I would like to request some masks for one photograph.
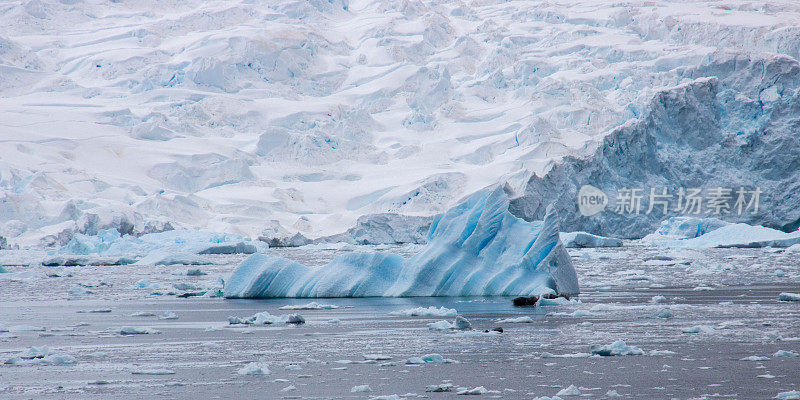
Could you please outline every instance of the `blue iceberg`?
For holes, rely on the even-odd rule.
[[[548,208],[544,221],[527,222],[512,215],[508,210],[509,200],[502,188],[480,191],[434,220],[428,234],[428,244],[420,253],[408,259],[389,253],[353,253],[339,256],[321,268],[311,268],[284,258],[261,254],[251,256],[240,264],[225,285],[224,294],[226,298],[322,297],[420,296],[525,296],[549,293],[571,295],[579,293],[577,277],[569,256],[559,238],[558,217],[553,208]]]

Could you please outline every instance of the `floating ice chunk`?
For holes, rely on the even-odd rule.
[[[111,313],[112,311],[112,309],[108,308],[103,308],[99,309],[83,310],[78,311],[78,313]]]
[[[608,390],[605,395],[606,397],[611,398],[617,398],[622,396],[615,390]]]
[[[47,330],[45,327],[26,325],[15,325],[9,327],[5,329],[5,331],[14,333],[27,332],[39,332]]]
[[[280,316],[275,316],[266,311],[255,314],[250,317],[244,318],[232,316],[228,317],[228,321],[230,325],[244,324],[245,325],[259,325],[283,323],[292,324],[301,324],[305,322],[305,320],[300,314],[292,314]]]
[[[10,358],[5,361],[5,364],[13,365],[29,363],[27,364],[53,365],[65,365],[78,363],[77,362],[76,358],[67,354],[57,354],[46,346],[40,347],[31,347],[19,354],[18,356]]]
[[[312,302],[307,304],[301,305],[286,305],[279,308],[281,310],[323,310],[338,309],[339,307],[335,305],[329,304],[320,304],[316,302]]]
[[[785,277],[786,273],[781,269],[776,269],[774,272],[774,274],[775,276],[780,278],[781,277]]]
[[[449,392],[453,390],[454,386],[452,383],[441,383],[443,384],[431,385],[427,386],[425,390],[427,392]]]
[[[457,361],[451,359],[447,359],[437,353],[433,353],[431,354],[427,354],[420,357],[412,357],[405,361],[409,364],[442,364],[457,363]]]
[[[579,352],[577,353],[569,353],[556,355],[548,352],[542,352],[539,357],[543,359],[552,358],[584,358],[592,356],[592,354]]]
[[[156,283],[153,283],[146,279],[141,279],[134,284],[134,287],[140,289],[156,289],[160,288],[160,285]]]
[[[45,356],[53,354],[53,351],[47,346],[43,346],[39,347],[31,347],[19,355],[21,358],[26,359],[42,358]]]
[[[286,316],[286,323],[289,324],[304,324],[305,322],[305,318],[298,314],[290,314]]]
[[[745,357],[740,359],[740,361],[767,361],[771,359],[769,357],[752,355],[752,356]]]
[[[561,241],[566,248],[588,248],[611,247],[621,247],[623,244],[620,239],[604,237],[584,232],[571,232],[565,233],[561,232],[559,236]]]
[[[651,302],[656,304],[659,303],[665,302],[667,300],[665,296],[661,295],[656,295],[651,298]]]
[[[570,385],[569,387],[561,389],[556,395],[565,397],[570,396],[581,396],[581,392],[578,388],[573,385]]]
[[[169,311],[170,312],[166,312],[158,317],[161,320],[176,320],[179,318],[177,314],[173,312]]]
[[[152,328],[147,327],[143,327],[123,326],[112,331],[121,335],[128,335],[151,334],[157,334],[161,333],[161,332]]]
[[[279,323],[285,321],[285,319],[279,316],[274,316],[269,313],[265,311],[255,314],[252,316],[247,318],[243,318],[231,316],[228,319],[229,324],[233,325],[240,324],[255,325],[272,324]]]
[[[782,392],[778,393],[775,397],[776,399],[785,400],[800,400],[800,391],[796,390],[792,390],[790,391]]]
[[[158,250],[150,253],[136,262],[136,265],[163,265],[167,266],[178,265],[204,265],[213,264],[213,262],[196,254],[190,253],[174,253],[174,250]],[[192,270],[196,272],[200,270]]]
[[[449,322],[445,320],[441,320],[436,322],[427,324],[429,330],[448,330],[456,328]]]
[[[358,385],[353,387],[352,387],[350,391],[352,393],[359,393],[372,392],[371,386],[367,385]]]
[[[592,354],[596,354],[602,356],[615,356],[638,355],[645,354],[642,350],[636,346],[628,345],[623,341],[616,341],[609,345],[595,345],[591,346],[590,350]]]
[[[393,395],[384,395],[375,397],[371,397],[370,400],[403,400],[401,397],[396,394],[391,394]]]
[[[773,354],[773,357],[790,358],[796,357],[800,356],[800,354],[793,351],[779,350]]]
[[[136,369],[131,371],[132,374],[137,375],[172,375],[176,372],[173,370],[162,368],[155,368],[153,369]]]
[[[481,395],[485,394],[489,392],[485,387],[481,386],[471,389],[467,389],[459,391],[455,394],[460,395]]]
[[[453,325],[455,329],[462,330],[471,330],[472,326],[470,322],[465,318],[459,315],[455,319]]]
[[[477,193],[433,221],[431,226],[427,245],[420,253],[407,260],[394,254],[374,253],[351,253],[339,256],[322,268],[313,269],[283,258],[257,254],[250,257],[239,265],[225,286],[225,298],[311,297],[424,296],[515,295],[532,295],[544,293],[578,294],[577,277],[568,254],[559,240],[557,215],[551,207],[543,222],[526,222],[508,213],[508,198],[502,188]]]
[[[240,375],[266,375],[271,373],[267,365],[263,363],[251,362],[240,369],[236,372]]]
[[[701,248],[724,247],[788,247],[800,243],[800,231],[788,233],[762,226],[757,226],[740,223],[729,223],[713,218],[674,217],[662,222],[661,227],[654,233],[646,236],[641,240],[644,242],[672,248]]]
[[[378,354],[366,354],[362,356],[365,358],[363,359],[370,361],[380,361],[391,360],[391,356],[382,355]]]
[[[651,356],[655,356],[670,355],[675,354],[675,352],[667,350],[654,350],[656,349],[652,350],[648,353]]]
[[[152,312],[145,311],[141,311],[139,312],[135,312],[129,315],[132,317],[152,317],[156,316],[156,314]]]
[[[282,392],[288,392],[296,390],[296,387],[294,385],[290,385],[281,389]]]
[[[670,308],[664,308],[661,309],[657,312],[651,316],[652,318],[667,319],[673,318],[673,314]]]
[[[800,301],[800,294],[784,292],[779,294],[778,299],[780,301],[787,301],[785,302],[792,301]]]
[[[533,323],[534,321],[531,317],[527,316],[520,316],[522,317],[510,318],[502,319],[495,321],[498,323]]]
[[[716,331],[713,327],[706,325],[694,325],[696,326],[685,327],[681,329],[682,334],[683,333],[690,333],[694,334],[697,333],[701,333],[710,334],[716,332]]]
[[[417,316],[436,317],[453,316],[457,316],[458,312],[454,309],[445,308],[444,305],[438,308],[431,306],[426,308],[420,307],[398,311],[391,312],[390,315],[399,316]]]

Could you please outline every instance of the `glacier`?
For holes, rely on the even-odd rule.
[[[543,219],[546,205],[554,201],[564,227],[605,236],[640,237],[657,228],[662,216],[642,217],[640,224],[620,218],[584,219],[574,215],[573,187],[565,172],[584,167],[580,182],[608,179],[607,189],[642,183],[673,185],[707,182],[712,169],[722,183],[745,181],[763,182],[772,211],[740,222],[792,231],[798,224],[796,126],[800,3],[784,0],[756,2],[579,0],[567,2],[496,2],[355,0],[347,2],[281,0],[89,2],[82,1],[32,0],[4,4],[0,18],[0,175],[0,234],[11,247],[61,247],[77,234],[95,235],[104,228],[136,236],[173,229],[197,229],[273,239],[272,219],[287,232],[279,242],[294,245],[340,233],[355,225],[353,242],[419,241],[419,230],[397,231],[390,218],[358,219],[365,216],[393,214],[429,218],[488,185],[506,181],[524,200],[512,202],[512,213],[530,220]],[[680,139],[679,131],[694,139],[693,144],[678,142],[675,154],[666,154],[663,145]],[[705,149],[692,147],[699,143],[721,143]],[[646,155],[656,155],[667,161],[655,164]],[[568,158],[591,158],[586,165]]]
[[[431,226],[425,248],[408,259],[390,253],[351,253],[340,255],[323,267],[314,269],[284,258],[263,254],[252,255],[240,264],[225,283],[223,295],[227,298],[419,296],[442,296],[537,295],[547,293],[570,295],[579,293],[578,280],[569,256],[559,238],[558,216],[552,207],[543,221],[527,222],[508,213],[509,199],[502,187],[478,192],[435,219]]]

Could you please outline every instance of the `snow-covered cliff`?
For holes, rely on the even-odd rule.
[[[110,227],[131,235],[180,228],[212,230],[256,238],[276,231],[316,238],[345,232],[363,215],[391,213],[427,217],[443,212],[466,196],[503,180],[518,193],[534,194],[563,180],[555,169],[542,185],[532,176],[550,171],[552,161],[568,155],[591,156],[613,136],[631,143],[656,138],[662,143],[676,143],[680,150],[663,163],[682,162],[691,154],[724,161],[709,164],[723,180],[743,168],[747,179],[766,178],[773,211],[750,222],[789,227],[796,222],[795,144],[788,140],[796,113],[796,61],[800,55],[800,4],[787,0],[756,2],[653,1],[644,3],[615,1],[531,2],[286,1],[166,2],[151,0],[113,2],[28,0],[0,4],[0,161],[0,234],[12,245],[65,245],[75,233],[94,234]],[[559,210],[569,229],[616,235],[615,220],[586,222],[560,201]],[[515,203],[520,215],[541,219],[543,208],[529,201]],[[625,236],[643,234],[653,223],[648,218],[621,233]],[[671,122],[690,129],[692,140],[683,144]],[[628,177],[620,170],[610,182],[621,185]],[[661,173],[645,167],[646,174],[658,182]],[[619,165],[636,163],[621,151]],[[703,151],[695,147],[720,139],[725,139]],[[686,167],[693,171],[703,166],[697,160]],[[707,175],[681,175],[687,182]]]

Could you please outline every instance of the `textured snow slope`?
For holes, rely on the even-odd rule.
[[[224,295],[229,298],[418,296],[526,295],[550,293],[575,294],[579,292],[577,277],[569,256],[559,238],[558,217],[554,212],[547,213],[544,222],[529,222],[516,218],[508,212],[508,197],[501,187],[476,193],[463,203],[449,210],[432,224],[426,247],[419,253],[407,260],[400,256],[388,253],[350,253],[338,256],[322,268],[314,269],[284,258],[261,254],[253,255],[240,264],[225,284]]]
[[[29,0],[0,4],[0,234],[16,245],[65,244],[75,232],[94,234],[106,228],[137,234],[175,228],[199,228],[256,237],[265,229],[316,237],[344,232],[362,215],[389,212],[423,216],[440,213],[469,193],[504,179],[521,191],[531,174],[544,172],[553,158],[568,154],[590,154],[604,135],[629,120],[642,116],[657,90],[718,74],[717,64],[740,65],[731,59],[752,59],[753,66],[729,73],[731,93],[749,84],[747,78],[767,64],[758,60],[798,59],[800,5],[793,1],[743,2],[638,2],[600,1],[476,3],[371,1],[169,2],[147,0],[115,2]],[[739,115],[763,113],[758,107],[790,94],[765,86],[744,94],[755,103],[733,111]],[[566,230],[593,230],[583,226],[565,226]]]

